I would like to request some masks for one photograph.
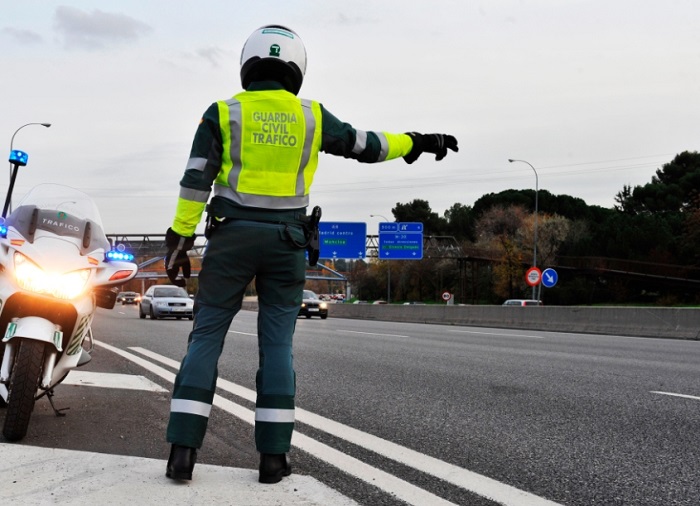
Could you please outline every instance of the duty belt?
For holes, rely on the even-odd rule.
[[[310,215],[298,213],[281,213],[277,216],[267,216],[265,212],[237,210],[229,214],[235,214],[236,216],[217,217],[208,209],[205,232],[205,236],[208,240],[220,225],[237,220],[242,220],[281,225],[284,226],[285,234],[290,242],[300,249],[306,249],[310,266],[316,266],[320,252],[320,238],[319,227],[322,211],[319,206],[315,206]],[[301,226],[304,232],[305,241],[301,243],[294,238],[288,229],[290,225]]]

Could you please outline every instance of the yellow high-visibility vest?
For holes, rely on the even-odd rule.
[[[290,209],[306,207],[309,203],[309,192],[318,163],[318,154],[321,147],[322,115],[319,103],[309,100],[303,100],[284,90],[244,91],[229,100],[217,102],[223,144],[222,167],[214,183],[214,195],[227,198],[243,206],[273,209]]]

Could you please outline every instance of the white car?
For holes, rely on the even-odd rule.
[[[144,320],[148,314],[151,319],[156,319],[168,317],[173,317],[177,319],[187,318],[192,321],[194,319],[193,310],[194,303],[184,288],[173,285],[155,285],[150,287],[142,297],[139,306],[139,317]]]
[[[505,306],[542,306],[542,302],[537,300],[529,299],[510,299],[505,301],[502,305]]]

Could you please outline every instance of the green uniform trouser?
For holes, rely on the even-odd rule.
[[[293,367],[292,340],[305,282],[305,250],[295,247],[286,235],[290,232],[298,243],[304,242],[302,227],[282,225],[243,220],[231,220],[219,226],[208,243],[199,277],[199,289],[195,301],[195,318],[188,342],[188,348],[175,381],[167,434],[167,442],[200,449],[205,434],[216,386],[218,362],[231,321],[240,309],[245,290],[254,277],[259,302],[258,325],[259,366],[256,377],[255,439],[257,450],[262,453],[281,454],[289,451],[294,424],[295,373]]]

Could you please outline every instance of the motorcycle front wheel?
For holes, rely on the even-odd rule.
[[[18,441],[25,437],[35,402],[36,395],[42,371],[46,343],[30,339],[20,338],[8,386],[8,393],[7,410],[3,430],[4,437],[9,441]]]

